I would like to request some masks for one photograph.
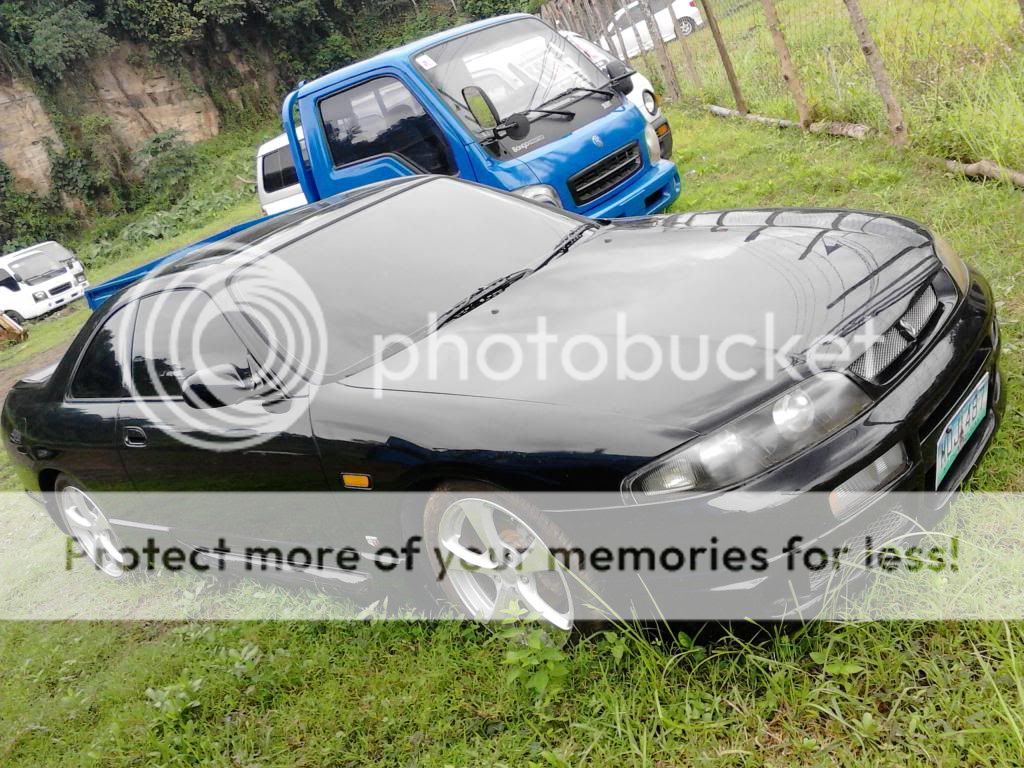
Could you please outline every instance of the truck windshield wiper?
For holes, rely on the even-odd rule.
[[[448,323],[472,311],[501,293],[514,283],[534,271],[533,269],[522,269],[498,279],[478,289],[444,313],[438,319],[433,330],[439,329]]]
[[[580,86],[572,86],[536,106],[541,109],[545,106],[575,93],[579,93],[589,95],[600,95],[610,99],[615,95],[614,91],[606,89],[598,89]]]

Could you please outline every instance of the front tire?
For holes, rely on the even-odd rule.
[[[122,550],[122,543],[99,506],[80,485],[65,475],[60,475],[56,481],[54,489],[55,503],[65,528],[83,554],[103,573],[112,578],[119,578],[125,574],[125,557]]]
[[[449,564],[444,575],[440,572],[435,554],[430,556],[442,589],[448,600],[470,617],[483,621],[497,621],[514,618],[536,619],[563,630],[572,630],[578,607],[570,584],[574,579],[551,554],[551,546],[569,552],[570,546],[564,534],[525,498],[482,482],[444,483],[428,498],[423,515],[424,541],[430,553],[437,553]]]
[[[20,326],[24,327],[26,321],[20,314],[14,311],[7,310],[3,313],[11,320],[16,323]]]

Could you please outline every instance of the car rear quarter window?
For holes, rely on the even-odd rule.
[[[140,301],[132,344],[132,377],[136,393],[139,397],[181,397],[183,381],[200,369],[222,364],[231,364],[238,370],[247,374],[251,371],[251,359],[247,349],[219,308],[206,294],[195,290],[178,290],[148,297]]]
[[[320,113],[334,166],[340,167],[385,154],[394,154],[409,162],[418,170],[429,173],[451,175],[455,170],[444,135],[436,123],[402,82],[393,77],[379,77],[323,99],[320,103]]]
[[[80,361],[70,387],[70,395],[76,399],[115,399],[127,397],[129,393],[127,383],[126,371],[131,334],[131,309],[126,307],[115,311],[94,335]]]

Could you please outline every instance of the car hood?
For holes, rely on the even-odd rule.
[[[830,210],[742,210],[624,220],[598,228],[563,255],[479,307],[400,352],[346,380],[352,386],[553,403],[589,412],[606,411],[701,432],[791,385],[802,373],[802,353],[825,335],[850,336],[871,316],[885,328],[906,310],[916,289],[941,267],[928,232],[912,222],[888,215]],[[654,369],[651,342],[622,343],[640,335],[660,345],[663,364]],[[598,343],[606,348],[609,359],[602,369]],[[573,375],[561,361],[567,356],[577,371]],[[555,338],[541,355],[542,337]],[[476,364],[483,354],[491,373]],[[715,362],[721,354],[732,372]],[[521,364],[512,345],[523,350]]]

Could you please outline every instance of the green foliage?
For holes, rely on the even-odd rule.
[[[74,216],[63,209],[57,195],[44,196],[16,190],[13,175],[8,167],[0,161],[0,253],[6,253],[50,237],[55,237],[71,231],[76,223]]]
[[[78,64],[104,51],[110,44],[110,38],[105,34],[103,21],[95,16],[92,6],[82,0],[37,0],[33,3],[22,0],[8,0],[0,3],[0,44],[17,63],[26,67],[46,82],[57,82]]]
[[[534,13],[538,12],[543,0],[464,0],[461,4],[463,12],[468,16],[475,19],[480,19],[500,15],[521,12]]]
[[[193,146],[179,139],[177,131],[167,130],[154,136],[147,141],[134,153],[135,173],[140,179],[134,190],[140,202],[151,207],[163,207],[179,201],[188,189],[188,183],[198,164],[198,156]]]

